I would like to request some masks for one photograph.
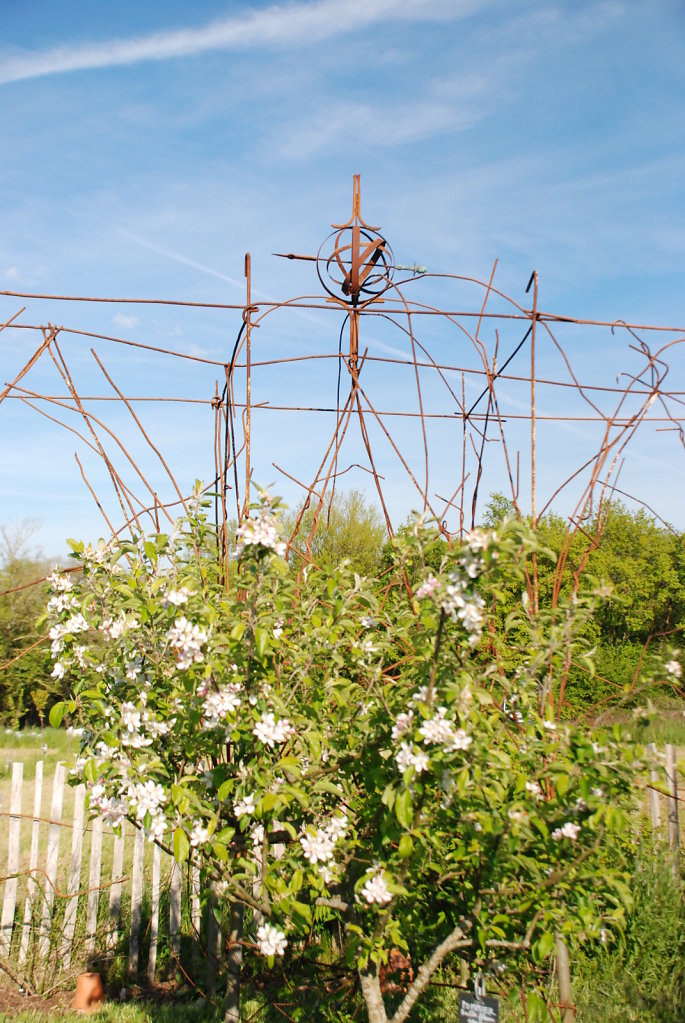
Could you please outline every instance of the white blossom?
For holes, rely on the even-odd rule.
[[[334,816],[330,821],[327,827],[328,832],[334,842],[336,842],[345,835],[349,825],[346,814],[343,812],[338,816]]]
[[[196,821],[194,824],[190,834],[190,843],[191,847],[196,848],[206,843],[209,838],[209,831],[200,821]]]
[[[66,635],[72,635],[89,630],[89,625],[82,613],[79,612],[73,615],[63,623],[52,627],[49,633],[51,639],[61,638]]]
[[[67,593],[61,593],[52,597],[48,601],[47,608],[49,612],[56,613],[61,613],[72,609],[79,606],[79,602],[75,597],[71,596]]]
[[[169,644],[177,653],[177,665],[182,670],[187,670],[194,663],[198,663],[204,661],[204,655],[201,648],[207,642],[207,632],[198,626],[191,623],[185,616],[181,616],[175,622],[167,634]]]
[[[472,552],[467,551],[460,560],[462,567],[469,578],[474,579],[485,569],[485,561],[478,555]]]
[[[151,815],[150,826],[145,828],[145,832],[148,842],[161,841],[167,829],[167,821],[162,813]]]
[[[84,563],[100,564],[104,565],[111,554],[111,550],[107,544],[100,540],[96,549],[91,545],[87,545],[84,549],[81,556]]]
[[[294,732],[294,728],[289,723],[288,719],[284,719],[276,720],[273,713],[269,712],[263,712],[260,719],[254,726],[253,733],[262,743],[272,748],[276,745],[282,743]]]
[[[315,831],[304,831],[299,840],[306,858],[312,865],[319,863],[329,863],[333,857],[335,844],[346,834],[348,826],[347,815],[343,812],[334,816],[326,824]]]
[[[132,702],[124,702],[121,706],[121,713],[122,723],[126,731],[130,733],[136,732],[140,729],[141,721],[140,711],[135,706]]]
[[[115,640],[120,638],[130,630],[139,628],[139,622],[134,618],[122,614],[118,619],[114,620],[106,618],[102,622],[101,629],[107,641]]]
[[[427,754],[421,751],[416,752],[410,744],[406,743],[402,743],[395,757],[399,770],[403,773],[408,767],[412,766],[418,775],[429,769],[430,762]]]
[[[65,666],[58,660],[54,665],[53,669],[51,673],[51,677],[57,679],[62,679],[65,674]]]
[[[392,897],[382,872],[378,872],[377,874],[367,880],[362,889],[362,895],[368,904],[377,904],[381,905],[389,903]]]
[[[113,797],[109,797],[108,799],[100,801],[99,806],[104,822],[113,827],[117,827],[121,825],[125,819],[126,815],[126,805],[123,800]]]
[[[262,955],[267,956],[279,956],[283,955],[287,947],[287,940],[284,933],[271,924],[265,923],[258,928],[257,935],[257,945]]]
[[[158,813],[160,807],[166,800],[166,794],[162,786],[149,779],[148,781],[131,784],[127,793],[129,801],[138,821],[143,821],[148,812],[154,818]]]
[[[187,602],[190,597],[194,595],[194,592],[184,586],[169,590],[161,601],[164,606],[172,605],[175,606],[180,606]]]
[[[454,737],[454,730],[452,721],[446,719],[446,707],[440,706],[436,709],[436,713],[433,718],[425,720],[419,729],[419,733],[422,737],[425,744],[445,744],[451,742]]]
[[[472,691],[469,684],[467,682],[462,688],[456,702],[456,706],[460,713],[464,714],[468,714],[468,709],[473,699]]]
[[[567,838],[572,841],[576,840],[581,829],[580,825],[570,822],[566,822],[564,825],[553,830],[551,837],[555,840],[559,840],[563,838]]]
[[[315,834],[306,833],[300,837],[300,844],[302,848],[306,859],[313,865],[330,861],[333,857],[334,851],[334,842],[329,834],[324,829],[318,829]]]
[[[450,576],[450,583],[445,590],[442,602],[442,609],[454,621],[460,620],[467,632],[471,633],[471,643],[477,642],[481,632],[484,619],[484,600],[476,593],[467,593],[465,581],[452,572]]]
[[[414,717],[414,713],[412,709],[405,713],[400,713],[397,717],[392,729],[392,737],[395,741],[411,727]]]
[[[243,688],[241,683],[230,683],[220,686],[217,690],[206,695],[203,702],[203,728],[208,729],[218,726],[228,714],[234,714],[240,705],[241,700],[239,694]]]
[[[680,664],[677,660],[673,659],[664,664],[666,672],[679,679],[682,675],[682,668]]]
[[[255,518],[251,517],[247,518],[236,531],[237,542],[235,555],[237,558],[241,557],[247,547],[254,546],[263,547],[272,551],[280,557],[284,557],[286,552],[286,544],[280,540],[275,519],[272,515],[265,513]]]
[[[55,568],[47,580],[51,589],[56,590],[61,593],[65,593],[71,591],[73,587],[72,581],[68,575],[60,575]]]
[[[446,752],[453,752],[466,750],[472,743],[472,737],[468,735],[464,729],[461,728],[456,730],[450,743],[445,746]]]
[[[253,814],[256,806],[254,793],[249,793],[233,805],[235,817],[246,816]]]
[[[431,575],[416,589],[414,596],[418,599],[431,596],[439,589],[440,584],[438,579]]]
[[[496,535],[492,532],[476,528],[464,535],[464,544],[473,552],[485,550],[493,540]]]

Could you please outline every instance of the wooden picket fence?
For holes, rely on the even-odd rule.
[[[207,891],[209,907],[203,930],[200,871],[191,861],[181,866],[157,846],[146,842],[143,832],[126,822],[119,837],[103,827],[101,819],[86,821],[84,785],[65,789],[74,796],[70,820],[64,820],[65,767],[58,763],[53,778],[49,817],[41,816],[43,793],[43,762],[37,762],[33,783],[23,781],[24,763],[12,763],[10,810],[0,809],[0,819],[6,827],[7,861],[0,919],[0,964],[9,975],[32,976],[45,989],[44,977],[49,974],[53,984],[109,956],[125,956],[128,977],[156,981],[161,941],[167,943],[165,959],[179,966],[187,977],[193,972],[199,986],[211,994],[215,986],[222,941],[217,918],[217,894],[212,890]],[[678,785],[675,747],[667,745],[665,755],[651,748],[655,765],[648,800],[655,841],[663,834],[662,807],[666,807],[667,833],[674,870],[679,877]],[[64,831],[71,837],[69,854],[62,839]],[[168,906],[168,916],[161,918],[162,901]],[[32,798],[33,811],[27,813],[24,804]],[[30,827],[30,847],[25,839]],[[205,973],[199,978],[203,961]],[[144,908],[146,927],[142,929]]]
[[[116,954],[125,956],[128,976],[133,980],[143,973],[150,984],[156,980],[160,939],[168,944],[166,958],[181,966],[181,947],[194,946],[190,955],[196,972],[200,957],[201,913],[200,871],[191,861],[182,867],[156,845],[146,842],[143,831],[126,822],[119,837],[103,828],[102,819],[86,820],[84,786],[65,787],[65,766],[58,763],[53,777],[49,817],[41,816],[44,783],[43,762],[37,762],[34,782],[24,782],[24,764],[16,760],[12,765],[10,807],[0,812],[6,831],[7,857],[0,921],[0,962],[14,965],[20,977],[49,973],[52,981]],[[212,913],[209,920],[210,944],[216,955],[221,939]],[[217,963],[209,963],[202,985],[212,987]],[[73,794],[73,809],[68,820],[64,819],[65,792]],[[168,904],[168,918],[161,920],[162,903]],[[33,812],[27,812],[24,803],[32,796]],[[27,827],[30,831],[30,848],[27,848]],[[63,836],[71,839],[68,852]]]

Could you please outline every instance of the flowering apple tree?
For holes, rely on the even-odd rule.
[[[552,953],[555,932],[594,934],[621,921],[626,890],[620,867],[603,856],[604,835],[625,829],[625,808],[636,779],[632,752],[616,734],[593,736],[549,718],[545,693],[573,649],[577,630],[592,612],[594,596],[577,597],[547,617],[529,618],[524,607],[495,633],[492,619],[501,588],[520,584],[535,541],[522,525],[510,522],[497,532],[475,531],[447,552],[437,574],[421,568],[435,533],[420,522],[394,543],[393,568],[378,581],[358,577],[344,564],[325,574],[312,565],[297,573],[287,561],[277,525],[277,504],[264,495],[238,530],[229,579],[222,578],[214,532],[198,502],[191,518],[179,521],[174,532],[90,547],[72,543],[83,573],[53,576],[48,610],[55,676],[70,679],[73,698],[52,711],[53,725],[66,713],[85,729],[76,775],[88,785],[90,809],[116,828],[126,817],[182,861],[194,857],[232,911],[227,1019],[239,1019],[239,965],[270,975],[274,988],[313,975],[332,1019],[362,993],[370,1023],[402,1023],[440,965],[456,957],[476,966],[495,959],[522,975]],[[411,956],[412,973],[403,990],[383,993],[381,979],[391,948]]]

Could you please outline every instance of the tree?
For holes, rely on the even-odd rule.
[[[641,509],[631,511],[615,500],[584,521],[583,528],[572,533],[568,522],[552,512],[539,519],[535,534],[548,555],[538,556],[535,570],[540,607],[554,608],[557,592],[568,598],[576,588],[578,575],[590,577],[606,588],[606,598],[585,626],[585,639],[596,648],[593,675],[583,665],[571,664],[565,688],[565,700],[575,714],[597,706],[599,701],[613,701],[619,694],[644,693],[652,667],[650,658],[645,659],[646,647],[657,655],[679,636],[685,622],[685,537],[658,523]],[[490,525],[502,524],[513,512],[513,505],[502,494],[493,494],[484,519]],[[508,588],[500,601],[498,625],[501,629],[507,614],[521,601],[522,593]],[[567,545],[568,551],[562,576],[558,581],[557,556]],[[531,560],[527,570],[531,580],[534,569]]]
[[[66,712],[86,728],[78,768],[89,789],[90,810],[117,827],[126,816],[182,860],[195,856],[227,906],[231,927],[226,1020],[239,1020],[242,950],[266,992],[298,991],[298,1018],[347,1019],[360,992],[370,1023],[403,1023],[439,965],[457,957],[477,967],[494,955],[516,976],[535,984],[534,973],[552,952],[555,932],[591,935],[622,921],[626,890],[620,861],[601,856],[605,836],[624,833],[636,779],[634,754],[617,733],[592,735],[548,719],[544,694],[545,681],[560,670],[597,601],[581,593],[557,615],[512,618],[489,659],[481,652],[500,587],[522,582],[525,565],[537,544],[524,525],[511,522],[498,532],[477,531],[446,552],[439,569],[408,594],[406,583],[435,535],[418,524],[394,541],[392,571],[380,581],[364,580],[346,564],[296,575],[287,568],[273,504],[261,503],[240,526],[236,540],[237,580],[224,581],[216,556],[216,538],[201,509],[170,536],[160,534],[96,547],[73,544],[84,575],[54,577],[50,619],[54,661],[71,681],[71,700],[52,708],[54,726]],[[394,947],[409,952],[417,972],[404,996],[382,995],[380,970]],[[330,936],[340,926],[342,949]]]
[[[387,537],[387,528],[384,520],[376,505],[369,503],[361,491],[354,489],[345,492],[337,491],[334,497],[328,498],[316,518],[316,500],[302,514],[286,516],[283,523],[283,536],[290,536],[297,527],[297,532],[292,541],[292,548],[296,551],[294,564],[299,569],[302,563],[302,555],[307,560],[307,541],[309,540],[312,560],[322,569],[336,568],[345,558],[349,560],[354,571],[361,575],[370,576],[377,572],[382,549]]]
[[[36,626],[36,621],[43,612],[45,604],[45,587],[40,585],[30,586],[32,582],[45,576],[49,570],[44,557],[32,546],[32,539],[38,524],[32,520],[26,520],[13,526],[0,525],[0,595],[0,652],[0,665],[4,666],[0,672],[0,720],[15,729],[32,714],[41,713],[31,696],[36,693],[40,702],[44,692],[47,700],[62,694],[59,685],[50,676],[52,667],[45,642],[41,642],[41,634]]]

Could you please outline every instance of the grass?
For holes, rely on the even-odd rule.
[[[678,716],[668,715],[656,717],[649,722],[640,733],[640,742],[655,743],[658,747],[662,747],[666,744],[671,744],[681,747],[685,747],[685,720],[681,712]]]
[[[192,1005],[183,1005],[176,1002],[159,1003],[155,1002],[132,1002],[123,1004],[113,1003],[106,1003],[102,1009],[90,1017],[97,1023],[219,1023],[223,1018],[223,1011],[212,1007],[208,1009]],[[21,1012],[0,1013],[0,1021],[18,1023],[82,1023],[84,1015],[65,1009],[55,1009],[47,1013],[36,1010]]]
[[[11,729],[0,729],[0,794],[3,808],[8,805],[12,767],[13,762],[19,760],[24,763],[24,780],[33,780],[35,776],[35,764],[42,759],[44,763],[44,774],[49,775],[54,774],[54,768],[59,761],[71,761],[78,753],[78,739],[67,734],[66,730],[47,728],[23,731],[15,731]]]
[[[608,947],[602,945],[586,951],[578,950],[575,963],[574,992],[578,1012],[577,1023],[682,1023],[685,1018],[685,903],[682,885],[675,882],[667,858],[655,857],[651,850],[646,850],[638,860],[632,883],[634,905],[624,936]]]

